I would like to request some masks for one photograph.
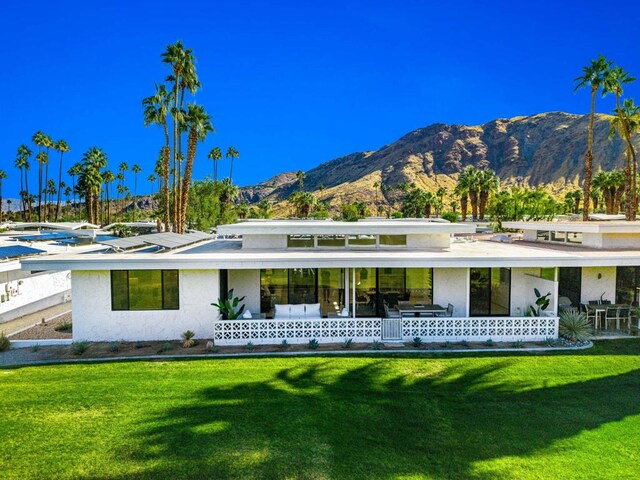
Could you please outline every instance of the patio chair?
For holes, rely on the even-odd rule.
[[[589,308],[589,306],[585,304],[581,304],[581,306],[585,315],[587,319],[587,321],[593,321],[594,330],[597,330],[600,318],[600,316],[596,310],[595,308]],[[589,303],[589,305],[594,305],[590,303]]]
[[[449,302],[446,311],[441,313],[438,313],[434,316],[441,317],[452,317],[453,315],[454,306],[450,303]]]
[[[393,308],[390,309],[387,303],[385,301],[384,306],[385,319],[386,318],[400,318],[400,313],[397,309]]]
[[[619,318],[618,314],[619,310],[619,307],[606,307],[606,309],[604,321],[604,327],[605,329],[609,329],[609,321],[615,320],[616,322],[616,328],[619,329]]]
[[[621,320],[626,322],[626,326],[627,330],[631,331],[631,320],[632,322],[631,314],[631,310],[630,306],[623,306],[619,308],[618,315],[618,322],[620,321]],[[619,326],[619,322],[618,324],[618,328]]]

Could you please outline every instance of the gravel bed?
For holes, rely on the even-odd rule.
[[[57,332],[54,328],[65,322],[71,323],[71,311],[57,318],[44,323],[37,324],[28,329],[16,334],[9,336],[10,340],[32,340],[55,339],[72,339],[72,331]]]

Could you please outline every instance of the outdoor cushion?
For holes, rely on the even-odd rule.
[[[274,305],[274,318],[287,319],[291,317],[290,312],[291,305],[287,304],[278,304]]]
[[[294,304],[290,306],[290,318],[305,318],[305,305],[303,304]]]
[[[322,315],[321,314],[321,310],[320,305],[319,303],[315,303],[313,304],[306,304],[305,307],[305,318],[310,319],[320,319]]]

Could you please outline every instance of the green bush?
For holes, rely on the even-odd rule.
[[[403,218],[403,215],[401,211],[395,211],[391,213],[391,218],[395,219],[402,218]]]
[[[376,350],[381,350],[384,345],[383,343],[377,340],[374,340],[371,345],[371,349]]]
[[[463,340],[461,341],[460,342],[460,346],[465,348],[469,347],[469,342],[467,340]]]
[[[421,337],[414,337],[412,343],[413,347],[418,348],[423,344]]]
[[[85,341],[80,341],[76,342],[72,342],[71,348],[73,355],[77,355],[78,356],[83,354],[88,350],[90,345],[89,342]]]
[[[184,332],[183,332],[181,336],[182,340],[182,344],[183,348],[189,348],[193,347],[196,343],[195,339],[194,341],[195,333],[192,331],[188,330]]]
[[[61,332],[72,332],[72,323],[67,321],[65,321],[54,327],[54,331]]]
[[[31,347],[31,351],[35,353],[39,351],[41,347],[40,346],[39,344],[36,344]]]
[[[319,342],[315,339],[310,339],[308,343],[308,348],[314,350],[318,348],[319,344]]]
[[[286,339],[283,339],[279,346],[280,349],[283,350],[287,350],[289,347],[290,346]]]
[[[245,349],[249,351],[254,351],[255,349],[255,345],[250,341],[245,345]]]
[[[514,342],[513,342],[511,346],[513,348],[519,349],[520,348],[524,348],[524,344],[522,340],[518,340]]]
[[[112,342],[109,347],[110,352],[112,352],[114,353],[119,351],[119,346],[117,342]]]
[[[441,218],[450,222],[458,222],[459,218],[459,216],[457,213],[453,212],[449,211],[451,212],[445,212],[441,214]]]
[[[344,340],[342,344],[342,348],[347,349],[351,348],[353,344],[353,340],[352,338],[348,338]]]
[[[8,350],[10,346],[10,340],[5,336],[4,332],[0,332],[0,352],[2,352]]]
[[[559,333],[562,338],[572,342],[584,342],[589,340],[591,333],[591,325],[584,314],[585,313],[573,312],[563,312],[560,314],[559,325]]]
[[[487,339],[484,343],[485,346],[489,346],[490,347],[494,346],[494,343],[492,339]]]
[[[164,352],[168,351],[172,349],[172,344],[169,342],[165,342],[162,346],[161,351]]]

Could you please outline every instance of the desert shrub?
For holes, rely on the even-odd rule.
[[[31,347],[31,351],[35,353],[39,351],[41,347],[40,346],[39,344],[36,344]]]
[[[371,349],[376,350],[381,350],[384,345],[383,343],[377,340],[374,340],[371,345]]]
[[[395,211],[391,213],[391,218],[397,219],[398,218],[403,218],[403,215],[401,211]]]
[[[114,353],[119,351],[119,346],[117,342],[112,342],[109,347],[109,351]]]
[[[522,340],[518,340],[514,342],[513,342],[511,346],[513,348],[518,348],[516,349],[523,348],[524,348],[524,343]]]
[[[290,346],[286,339],[283,339],[279,346],[280,349],[283,350],[287,350],[289,347]]]
[[[590,339],[591,331],[591,325],[583,313],[575,312],[563,312],[560,314],[559,325],[559,332],[560,336],[571,342],[584,342]]]
[[[449,211],[450,212],[445,212],[441,214],[441,218],[450,222],[456,222],[459,220],[459,216],[457,213]]]
[[[544,342],[545,346],[550,347],[552,347],[556,345],[556,339],[555,339],[552,337],[547,337]]]
[[[10,340],[6,337],[4,332],[0,332],[0,352],[2,352],[8,350],[10,346]]]
[[[79,356],[83,354],[88,350],[90,345],[89,342],[85,341],[77,341],[79,342],[74,342],[71,344],[71,348],[73,355],[75,355]]]
[[[353,345],[353,339],[351,338],[347,338],[343,341],[342,346],[342,348],[347,349],[351,348]]]
[[[451,342],[449,341],[444,342],[441,346],[443,347],[441,348],[450,348],[451,346]]]
[[[310,339],[308,343],[308,348],[314,350],[318,348],[319,344],[319,342],[315,339]]]
[[[172,345],[170,342],[166,342],[162,345],[161,350],[163,352],[164,352],[168,351],[172,349]]]
[[[195,339],[194,341],[195,334],[193,331],[187,330],[181,334],[182,344],[183,348],[189,348],[193,347],[196,343]]]
[[[54,327],[54,331],[61,332],[72,332],[72,323],[67,321],[65,321]]]
[[[255,349],[255,345],[250,341],[245,345],[245,349],[249,351],[254,351]]]
[[[413,347],[418,348],[421,346],[422,346],[423,342],[421,338],[422,337],[414,337],[412,343]]]

